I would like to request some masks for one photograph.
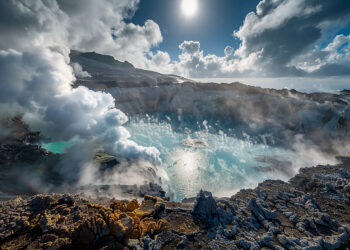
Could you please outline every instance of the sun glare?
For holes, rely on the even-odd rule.
[[[197,11],[198,7],[198,0],[182,0],[182,4],[181,6],[183,14],[187,17],[191,17],[195,15]]]

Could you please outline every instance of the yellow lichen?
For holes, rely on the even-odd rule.
[[[162,199],[150,196],[146,196],[141,206],[136,199],[129,201],[113,201],[110,205],[110,209],[106,208],[106,207],[91,203],[88,205],[92,208],[97,208],[98,212],[81,227],[79,228],[80,234],[80,241],[81,239],[84,243],[94,241],[98,237],[109,234],[114,236],[120,241],[127,239],[137,239],[146,235],[154,235],[159,233],[162,231],[169,229],[169,224],[166,220],[160,219],[156,219],[151,216],[152,212],[164,202]]]
[[[125,212],[131,212],[138,208],[139,208],[139,204],[137,200],[135,199],[133,200],[131,200],[127,205],[127,209],[126,207],[127,211]]]

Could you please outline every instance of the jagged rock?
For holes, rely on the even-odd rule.
[[[52,204],[54,203],[55,199],[56,198],[51,196],[45,195],[38,195],[34,197],[29,204],[30,206],[30,210],[35,214],[39,214],[41,213]]]
[[[177,249],[182,249],[186,248],[186,247],[188,244],[188,240],[186,236],[182,236],[181,239],[181,241],[176,245]]]
[[[222,225],[225,225],[231,223],[235,218],[236,213],[232,205],[228,202],[224,200],[219,200],[217,203],[217,212],[219,220]]]
[[[96,163],[100,164],[101,170],[104,170],[112,168],[120,163],[116,158],[115,156],[110,155],[103,152],[97,152],[95,155],[94,159],[93,159],[95,163]]]
[[[344,191],[345,191],[350,194],[350,184],[349,184],[344,187]]]
[[[246,239],[243,238],[238,240],[234,243],[241,249],[259,250],[260,249],[258,244],[256,242],[250,241]]]
[[[146,195],[148,195],[163,198],[161,199],[166,199],[166,195],[165,197],[166,192],[164,191],[160,185],[152,183],[148,183],[150,184],[147,184],[140,186],[140,196],[143,197]]]
[[[335,231],[337,230],[340,225],[339,224],[337,221],[332,219],[328,214],[319,213],[315,215],[314,221],[315,223],[331,229]]]
[[[278,193],[277,197],[281,199],[286,202],[288,202],[290,199],[288,194],[282,192],[278,192]]]
[[[343,234],[331,236],[326,236],[326,237],[322,239],[321,243],[324,249],[330,250],[334,250],[339,248],[345,243],[349,243],[349,236],[347,233],[343,233]]]
[[[200,221],[209,227],[215,226],[219,224],[224,225],[230,223],[234,220],[235,212],[233,206],[228,202],[224,200],[219,200],[217,203],[210,192],[203,191],[201,190],[196,199],[192,213],[195,219]]]
[[[227,238],[231,239],[232,238],[236,235],[238,230],[237,227],[238,226],[232,226],[231,228],[227,229],[226,228],[223,232],[223,235]]]
[[[259,221],[269,220],[276,219],[277,215],[277,212],[275,211],[270,210],[267,208],[267,204],[262,201],[262,200],[254,198],[252,198],[249,202],[249,208]]]
[[[28,144],[22,144],[16,143],[18,144],[2,144],[0,149],[0,153],[2,158],[5,159],[5,163],[9,164],[18,163],[23,163],[30,164],[41,161],[45,160],[45,158],[51,154],[46,150],[37,145]]]
[[[217,205],[215,199],[213,198],[211,193],[206,191],[201,190],[197,197],[192,213],[194,217],[194,218],[207,225],[208,226],[214,226],[218,224],[219,222],[218,214],[217,209]]]
[[[254,190],[242,190],[229,199],[215,199],[209,192],[201,191],[194,200],[188,199],[180,203],[172,202],[146,194],[141,204],[136,200],[113,200],[100,200],[101,204],[93,203],[78,195],[67,194],[63,195],[55,194],[20,197],[8,201],[0,202],[0,249],[9,249],[27,248],[36,249],[57,249],[62,248],[83,249],[87,248],[104,249],[121,249],[125,247],[132,249],[196,249],[200,248],[227,249],[338,249],[349,247],[350,223],[350,210],[344,199],[334,199],[330,192],[325,192],[326,183],[331,183],[337,194],[346,197],[349,180],[347,175],[350,164],[344,164],[337,166],[320,166],[304,169],[288,183],[280,181],[265,181]],[[313,185],[305,185],[312,180]]]
[[[156,238],[154,242],[154,248],[155,250],[159,250],[163,249],[166,245],[174,241],[175,241],[180,238],[180,236],[174,233],[169,231],[165,231],[165,232],[160,233]]]

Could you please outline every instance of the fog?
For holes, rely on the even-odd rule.
[[[349,89],[350,81],[348,78],[338,77],[325,77],[321,78],[311,77],[278,77],[274,78],[194,78],[193,80],[201,82],[225,83],[240,82],[252,86],[260,87],[264,88],[285,89],[294,89],[298,91],[307,93],[318,92],[329,92],[340,91],[345,89]]]

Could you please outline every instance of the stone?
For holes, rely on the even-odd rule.
[[[111,201],[102,199],[92,201],[78,195],[60,194],[25,196],[10,200],[0,202],[0,249],[22,249],[27,247],[34,249],[62,249],[66,248],[79,249],[122,249],[126,247],[130,249],[197,249],[202,248],[225,249],[340,249],[348,247],[350,231],[350,213],[345,198],[339,199],[334,197],[347,197],[349,181],[347,175],[350,165],[340,165],[334,166],[321,166],[303,169],[287,183],[280,181],[269,180],[262,183],[255,189],[242,190],[230,198],[217,199],[209,192],[201,191],[195,199],[187,199],[182,202],[173,202],[146,194],[140,204],[136,199]],[[331,184],[337,192],[325,192],[326,183]],[[336,171],[340,166],[342,171]],[[313,185],[306,185],[310,181]]]
[[[261,200],[256,198],[252,198],[249,202],[248,208],[249,206],[249,208],[259,221],[263,221],[265,219],[269,220],[276,219],[277,215],[277,212],[269,209],[265,207],[267,207],[266,203],[265,203]]]
[[[211,193],[206,191],[201,190],[197,196],[192,213],[193,217],[209,227],[217,225],[219,221],[216,202]]]

